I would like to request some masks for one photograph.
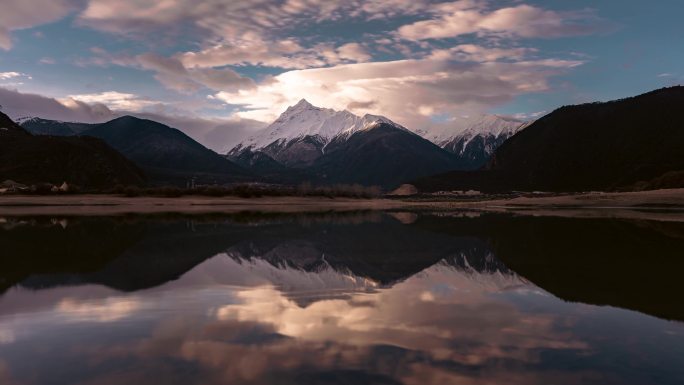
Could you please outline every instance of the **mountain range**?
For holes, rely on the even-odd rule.
[[[303,100],[290,107],[269,126],[246,139],[222,155],[208,149],[179,130],[153,121],[126,116],[101,124],[66,123],[35,118],[22,120],[23,129],[7,119],[3,136],[21,138],[22,143],[55,143],[49,152],[72,153],[59,146],[80,146],[78,151],[100,159],[90,163],[104,170],[98,182],[91,183],[71,169],[57,178],[44,173],[51,169],[35,170],[37,159],[30,159],[29,152],[4,151],[5,169],[33,170],[0,175],[27,175],[22,184],[48,177],[86,185],[108,185],[115,183],[141,183],[142,177],[123,176],[124,165],[110,151],[115,150],[143,170],[150,184],[185,185],[190,178],[201,184],[222,184],[234,182],[266,182],[291,185],[300,183],[377,185],[387,190],[411,181],[421,192],[475,190],[486,192],[525,191],[570,191],[647,189],[684,186],[684,115],[679,112],[684,100],[684,87],[672,87],[617,101],[563,107],[532,123],[490,115],[467,118],[451,127],[444,125],[412,130],[381,116],[369,115],[358,116],[350,112],[316,107]]]
[[[145,183],[145,177],[142,171],[132,162],[101,140],[93,137],[62,137],[33,135],[13,122],[8,116],[0,113],[0,180],[13,180],[27,184],[49,183],[60,184],[66,181],[87,189],[101,189],[110,188],[118,184],[129,185],[139,185]]]
[[[24,128],[36,135],[94,137],[101,139],[139,166],[149,177],[151,183],[185,185],[191,177],[201,184],[221,184],[233,182],[262,181],[285,184],[308,182],[316,184],[352,184],[377,185],[389,189],[409,180],[457,169],[474,169],[484,163],[499,144],[523,127],[523,122],[488,115],[471,121],[470,126],[460,129],[414,132],[384,117],[369,114],[358,116],[350,112],[315,107],[303,99],[288,109],[269,126],[240,143],[222,156],[203,146],[177,129],[149,120],[126,116],[101,124],[90,124],[54,121],[37,118],[27,118],[20,121]]]
[[[421,175],[425,176],[448,170],[477,168],[487,161],[494,149],[516,132],[524,127],[525,123],[496,116],[485,116],[471,121],[470,125],[460,130],[453,129],[427,130],[414,132],[382,116],[368,114],[358,116],[346,110],[340,111],[317,107],[302,99],[295,105],[290,107],[270,125],[228,151],[228,158],[258,173],[264,170],[273,171],[276,165],[292,169],[305,170],[310,178],[321,183],[349,183],[372,184],[391,187]]]
[[[562,107],[536,121],[501,145],[484,168],[473,172],[456,171],[417,180],[414,184],[422,191],[465,190],[471,189],[492,192],[517,190],[528,191],[537,190],[550,191],[629,190],[684,186],[684,115],[680,112],[684,101],[684,87],[678,86],[658,90],[634,97],[603,103],[592,103]]]
[[[246,180],[252,176],[249,172],[213,151],[208,149],[179,130],[154,121],[129,116],[125,116],[100,124],[89,124],[60,122],[36,118],[23,120],[22,127],[37,135],[50,135],[92,137],[99,138],[141,167],[154,183],[184,185],[189,178],[193,178],[199,183],[222,183]]]
[[[494,115],[480,115],[473,118],[466,119],[461,128],[444,125],[436,126],[415,131],[420,135],[448,151],[458,156],[461,169],[477,169],[485,165],[497,148],[516,133],[526,128],[532,122]]]

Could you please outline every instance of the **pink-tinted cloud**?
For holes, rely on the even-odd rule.
[[[397,31],[397,35],[402,38],[410,40],[418,40],[451,38],[468,34],[498,35],[506,37],[518,37],[529,38],[533,37],[548,38],[592,34],[605,28],[605,24],[592,10],[570,11],[558,12],[524,4],[516,6],[492,10],[488,9],[485,2],[465,1],[458,1],[437,7],[434,18],[415,22],[401,27]]]
[[[356,113],[382,114],[410,128],[419,129],[430,123],[431,117],[437,114],[452,117],[486,111],[493,106],[503,104],[524,93],[548,91],[551,87],[549,81],[552,77],[566,72],[572,68],[581,65],[583,61],[558,59],[541,59],[534,57],[535,50],[522,48],[514,49],[489,48],[471,45],[461,45],[450,49],[438,50],[421,59],[339,65],[334,67],[290,71],[276,76],[250,90],[217,93],[216,97],[224,102],[243,106],[245,110],[237,115],[267,122],[272,120],[288,106],[304,97],[314,104],[340,110],[353,106]]]
[[[2,111],[14,119],[32,117],[74,122],[97,123],[104,122],[125,115],[132,115],[157,121],[181,130],[207,147],[219,151],[232,146],[264,126],[261,122],[236,117],[227,119],[203,118],[188,111],[175,111],[171,108],[163,109],[158,103],[135,95],[116,92],[106,92],[94,94],[74,95],[61,99],[57,99],[35,94],[24,93],[0,87],[0,103]]]
[[[0,48],[6,50],[12,49],[13,44],[11,31],[24,29],[58,20],[64,17],[77,9],[80,0],[32,0],[30,1],[13,1],[3,2],[1,6],[0,17]]]

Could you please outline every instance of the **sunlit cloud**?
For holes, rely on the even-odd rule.
[[[111,109],[103,103],[111,99],[118,100],[111,97],[107,98],[97,94],[94,98],[87,97],[90,101],[99,100],[98,102],[84,102],[79,96],[60,99],[51,98],[40,95],[24,93],[14,90],[0,87],[0,103],[3,107],[3,112],[9,114],[12,119],[35,117],[73,122],[100,123],[125,115],[134,115],[139,117],[153,120],[181,130],[204,145],[216,151],[224,151],[227,147],[231,147],[243,138],[264,127],[264,123],[236,116],[225,118],[209,118],[200,116],[188,110],[175,110],[167,106],[161,106],[157,103],[152,103],[150,110],[145,110],[144,106],[134,105],[135,108],[143,107],[143,110],[121,110]],[[123,98],[120,94],[118,99]],[[126,106],[128,102],[122,104]]]
[[[123,93],[115,91],[107,91],[99,93],[87,94],[70,95],[66,98],[60,99],[60,102],[69,107],[73,107],[80,102],[92,104],[102,104],[112,109],[135,111],[140,111],[144,108],[158,103],[157,102],[143,98],[137,95],[128,93]]]
[[[0,72],[0,80],[7,80],[22,77],[27,75],[17,72]]]
[[[565,36],[584,35],[594,33],[604,29],[605,25],[594,11],[588,10],[561,12],[548,10],[524,4],[513,7],[501,8],[492,10],[488,8],[486,2],[480,1],[465,0],[441,4],[435,8],[435,17],[429,20],[423,20],[400,27],[397,31],[397,35],[402,38],[412,40],[441,39],[455,37],[468,34],[489,34],[512,38],[516,37],[529,38],[533,37],[552,38]]]
[[[543,92],[549,90],[551,78],[584,63],[577,60],[527,58],[527,54],[535,52],[527,49],[503,50],[472,46],[458,46],[452,50],[437,50],[424,59],[352,64],[319,69],[296,70],[283,73],[263,82],[253,89],[217,93],[215,97],[227,103],[241,106],[243,110],[236,114],[242,117],[263,121],[271,121],[288,106],[295,104],[300,98],[305,98],[315,105],[338,109],[353,108],[352,112],[387,115],[400,124],[417,129],[429,123],[431,116],[438,114],[452,116],[485,111],[495,105],[511,101],[515,96],[531,92]]]

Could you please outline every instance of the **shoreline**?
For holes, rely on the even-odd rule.
[[[190,196],[169,198],[165,197],[128,197],[113,195],[68,195],[46,196],[17,195],[0,197],[0,216],[63,215],[107,215],[168,213],[191,214],[226,213],[236,213],[250,211],[258,211],[284,213],[338,211],[390,210],[405,207],[405,202],[388,199],[366,199],[307,197],[263,197],[255,198]]]
[[[684,221],[684,189],[672,189],[636,192],[568,194],[564,195],[464,201],[452,198],[418,199],[408,197],[403,199],[365,199],[310,197],[265,197],[253,198],[188,196],[174,198],[158,197],[129,197],[113,195],[60,195],[54,196],[12,195],[0,196],[0,216],[75,216],[174,213],[183,214],[234,213],[253,211],[281,213],[321,212],[380,211],[473,211],[549,216],[580,217],[625,218]]]

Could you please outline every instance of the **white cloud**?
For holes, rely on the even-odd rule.
[[[301,40],[289,35],[297,32],[298,27],[324,22],[363,17],[370,18],[390,17],[405,14],[413,14],[431,7],[429,2],[421,0],[364,1],[358,0],[327,1],[321,0],[288,0],[284,1],[266,0],[236,1],[208,0],[199,5],[193,0],[169,0],[161,2],[90,0],[87,7],[79,14],[79,23],[95,29],[145,39],[151,33],[162,34],[163,38],[171,36],[187,39],[201,46],[199,50],[181,53],[177,58],[188,68],[220,67],[230,65],[252,65],[291,69],[311,68],[348,62],[369,61],[372,55],[358,42],[343,42],[337,48],[320,40],[303,46]]]
[[[108,107],[103,104],[88,104],[81,101],[73,100],[68,106],[55,99],[35,94],[23,93],[18,91],[0,87],[0,103],[3,107],[3,112],[7,114],[13,119],[30,116],[36,116],[50,119],[91,123],[92,122],[99,122],[113,118],[114,114]]]
[[[216,97],[230,104],[242,105],[244,109],[238,116],[264,121],[271,121],[288,106],[303,97],[316,105],[338,109],[351,108],[353,112],[382,114],[410,128],[418,129],[430,123],[430,117],[437,115],[458,116],[464,114],[482,112],[494,106],[511,101],[516,96],[524,93],[549,91],[549,79],[583,63],[579,61],[554,59],[537,59],[524,56],[534,50],[517,49],[513,51],[514,55],[481,47],[460,46],[452,51],[447,50],[421,59],[339,65],[334,67],[289,71],[272,78],[253,89],[218,93]],[[470,57],[469,61],[458,60],[464,53]],[[512,57],[517,57],[517,61],[502,61]]]
[[[601,20],[592,10],[557,12],[523,4],[516,6],[492,10],[485,8],[486,2],[469,0],[449,3],[436,7],[434,19],[422,20],[400,27],[397,31],[397,35],[404,39],[413,40],[438,39],[451,38],[468,34],[491,34],[503,36],[528,38],[533,37],[549,38],[565,36],[582,35],[594,33],[606,26],[600,24]]]
[[[370,60],[372,57],[366,48],[358,43],[347,43],[336,47],[330,44],[320,43],[310,48],[304,48],[296,40],[288,39],[272,42],[267,41],[261,36],[255,33],[247,33],[239,39],[209,47],[198,52],[186,52],[177,56],[188,67],[219,67],[229,65],[250,65],[272,67],[288,69],[300,69],[325,66],[347,62],[362,62]]]
[[[343,60],[348,60],[354,62],[362,62],[369,61],[372,57],[365,48],[361,45],[357,43],[348,43],[339,47],[337,50],[339,57]]]
[[[177,57],[167,57],[151,53],[146,53],[135,56],[116,54],[112,54],[99,47],[92,47],[91,52],[96,56],[86,59],[78,59],[77,65],[85,66],[94,65],[105,67],[113,65],[155,71],[155,78],[167,88],[183,93],[193,93],[205,87],[217,91],[228,91],[254,87],[253,79],[242,76],[232,69],[228,68],[211,68],[214,66],[187,68]]]
[[[168,58],[153,54],[148,53],[135,57],[135,63],[145,69],[156,71],[156,79],[169,88],[179,91],[185,91],[189,92],[196,91],[203,86],[215,90],[220,90],[229,91],[246,88],[250,88],[254,87],[254,82],[249,78],[243,77],[231,69],[227,68],[220,69],[206,68],[199,68],[187,69],[177,58]]]
[[[235,116],[228,118],[204,118],[185,111],[177,113],[161,111],[163,112],[151,112],[133,113],[135,116],[156,121],[167,125],[179,129],[200,143],[209,148],[220,153],[225,153],[243,140],[266,126],[264,123],[248,119]]]
[[[102,104],[111,109],[134,111],[140,111],[147,107],[158,104],[158,102],[146,99],[134,94],[117,92],[118,91],[108,91],[98,93],[70,95],[66,98],[58,99],[62,104],[70,108],[72,108],[80,102],[91,104]]]
[[[0,72],[0,80],[8,80],[17,78],[22,77],[28,77],[28,75],[22,73],[16,72]]]
[[[233,146],[259,129],[264,127],[264,123],[238,117],[233,117],[226,119],[200,117],[190,111],[162,108],[158,103],[154,103],[151,110],[122,110],[110,109],[105,103],[114,102],[124,106],[140,99],[134,95],[113,92],[89,95],[73,95],[72,97],[59,100],[35,94],[28,94],[0,87],[0,103],[2,111],[14,119],[25,117],[37,117],[65,121],[91,123],[101,123],[125,115],[134,115],[139,117],[153,120],[181,130],[191,137],[209,148],[218,151],[222,151]]]
[[[311,49],[306,49],[293,39],[284,39],[276,41],[269,41],[259,34],[250,31],[239,37],[210,46],[197,52],[186,52],[179,55],[179,59],[188,67],[216,67],[228,65],[253,65],[283,68],[304,68],[322,66],[326,64],[318,52]]]

